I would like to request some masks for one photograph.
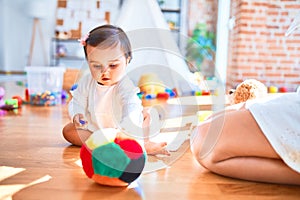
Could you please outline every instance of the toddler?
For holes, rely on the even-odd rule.
[[[72,122],[67,124],[63,129],[63,136],[69,142],[75,145],[81,146],[84,141],[95,131],[108,128],[115,128],[119,130],[123,133],[127,133],[132,137],[134,133],[136,137],[143,138],[144,147],[148,154],[161,154],[170,155],[166,148],[166,142],[156,143],[149,141],[150,121],[150,114],[143,107],[140,100],[137,95],[139,90],[126,75],[126,67],[132,58],[131,45],[127,36],[121,28],[111,25],[105,25],[94,28],[81,40],[84,50],[86,59],[88,63],[90,73],[87,74],[78,81],[78,86],[73,92],[73,97],[69,103],[69,112]]]

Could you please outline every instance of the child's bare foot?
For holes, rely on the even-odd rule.
[[[169,151],[165,149],[165,148],[167,144],[166,142],[157,143],[155,142],[148,141],[144,143],[145,148],[148,155],[159,155],[157,154],[167,155],[169,156],[170,155]]]

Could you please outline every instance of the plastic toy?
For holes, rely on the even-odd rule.
[[[284,87],[280,87],[279,90],[279,92],[284,93],[288,92],[288,88],[283,86]]]
[[[170,96],[169,93],[165,92],[161,93],[158,93],[157,95],[157,99],[163,99],[167,100]]]
[[[4,99],[5,93],[5,92],[4,88],[0,87],[0,109],[1,107],[0,112],[0,116],[2,116],[6,114],[8,112],[5,110],[1,108],[5,105]]]
[[[172,89],[169,89],[167,88],[166,87],[165,92],[169,94],[169,97],[173,98],[171,97],[177,97],[177,92],[176,88]]]
[[[267,88],[264,84],[257,80],[253,79],[247,79],[238,85],[235,90],[231,90],[229,94],[230,102],[231,104],[235,104],[239,103],[244,102],[251,99],[260,98],[266,96],[268,91],[267,92]]]
[[[17,100],[17,108],[21,108],[22,107],[22,103],[23,101],[21,97],[19,96],[14,96],[11,98]]]
[[[69,101],[70,97],[69,93],[65,90],[62,90],[61,95],[62,103],[65,103]]]
[[[147,94],[143,97],[147,100],[155,99],[156,97],[156,95],[154,94]]]
[[[70,90],[73,91],[78,87],[78,84],[74,84],[72,85]]]
[[[278,92],[278,88],[275,86],[271,85],[270,87],[269,85],[268,92],[271,93],[277,93]]]
[[[60,94],[54,92],[46,91],[42,93],[38,93],[30,94],[30,102],[32,105],[36,105],[49,106],[56,105],[58,103],[58,99],[61,98],[60,95]]]
[[[93,180],[97,183],[102,185],[115,186],[128,186],[132,182],[136,180],[141,174],[144,167],[146,158],[146,154],[143,149],[138,142],[133,139],[124,137],[117,137],[113,140],[109,140],[105,138],[104,133],[100,131],[97,131],[92,134],[81,148],[80,155],[84,172],[89,178]]]
[[[18,100],[16,99],[8,99],[6,100],[5,101],[5,105],[10,106],[11,106],[12,109],[18,108]]]
[[[8,111],[14,111],[15,114],[18,114],[18,108],[20,108],[22,104],[22,98],[19,96],[14,96],[10,99],[4,99],[5,92],[4,88],[0,87],[0,116],[6,115]]]
[[[5,91],[3,87],[0,87],[0,106],[4,105],[5,104],[4,101]]]
[[[209,95],[211,94],[209,90],[202,90],[198,91],[192,91],[192,95],[198,96],[202,96]]]
[[[157,93],[165,92],[165,87],[163,83],[158,77],[156,74],[152,73],[148,73],[141,76],[139,81],[138,83],[139,89],[140,87],[141,92],[143,92],[146,94],[150,94],[157,95]]]
[[[143,92],[139,92],[138,94],[137,92],[137,96],[140,98],[138,99],[142,99],[144,94]]]

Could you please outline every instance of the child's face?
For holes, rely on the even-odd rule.
[[[92,77],[99,83],[106,86],[110,86],[113,85],[118,82],[122,78],[125,73],[125,69],[127,65],[127,61],[124,55],[124,52],[121,50],[120,45],[115,46],[115,47],[104,49],[102,49],[98,47],[93,47],[89,45],[88,45],[86,49],[87,51],[87,59]]]

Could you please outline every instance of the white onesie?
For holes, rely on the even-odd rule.
[[[137,95],[139,88],[135,86],[130,79],[126,76],[116,84],[112,86],[104,86],[97,83],[89,73],[79,80],[77,88],[72,93],[73,97],[69,104],[69,114],[72,120],[76,113],[82,113],[88,122],[87,129],[93,132],[100,129],[109,128],[113,128],[122,129],[131,133],[132,134],[136,134],[142,137],[142,129],[143,117],[142,112],[143,108],[140,100]]]

